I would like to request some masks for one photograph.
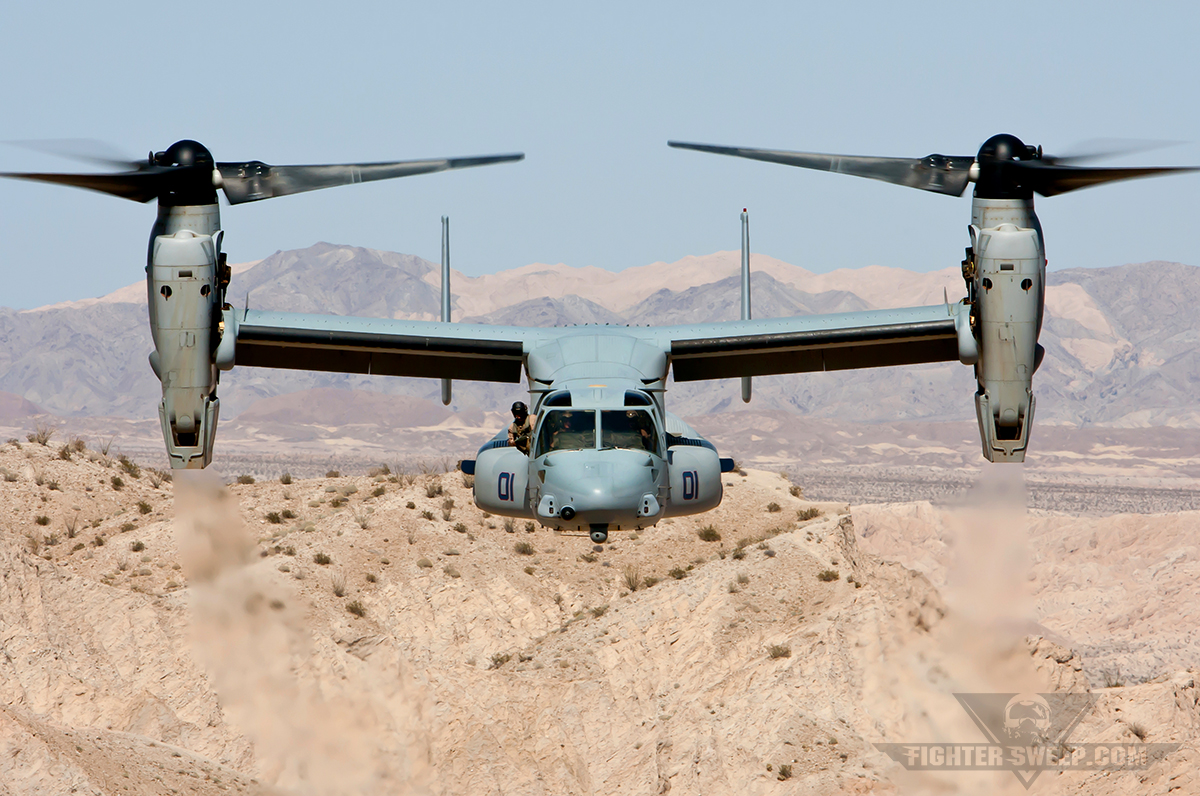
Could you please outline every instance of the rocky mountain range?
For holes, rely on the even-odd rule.
[[[1200,427],[1199,317],[1193,310],[1200,298],[1200,268],[1175,263],[1154,262],[1110,268],[1051,272],[1042,342],[1048,354],[1035,380],[1038,422],[1075,425]],[[0,307],[0,387],[62,417],[111,416],[135,419],[153,418],[160,389],[145,360],[151,347],[143,289],[137,283],[101,298],[20,311]],[[720,252],[613,273],[594,268],[536,264],[484,277],[453,276],[454,318],[466,321],[553,326],[589,323],[660,324],[734,319],[739,312],[738,252]],[[439,305],[438,265],[409,255],[321,243],[238,267],[230,295],[234,303],[262,309],[432,320]],[[756,379],[753,410],[782,410],[814,418],[876,422],[972,420],[974,383],[970,369],[951,364]],[[817,274],[763,255],[753,256],[753,293],[756,318],[936,303],[961,296],[964,288],[956,267],[922,274],[879,266]],[[225,375],[220,390],[223,418],[234,418],[262,399],[308,389],[333,387],[432,399],[438,386],[430,381],[242,368]],[[741,408],[735,381],[672,386],[668,401],[676,413],[693,416]],[[470,411],[501,406],[521,395],[521,387],[459,383],[454,408]]]
[[[807,500],[776,472],[731,473],[720,508],[614,537],[604,546],[480,512],[461,473],[383,473],[220,485],[207,473],[162,474],[80,445],[65,459],[54,445],[0,443],[6,501],[0,524],[0,788],[3,794],[477,794],[986,794],[1195,794],[1199,788],[1200,695],[1192,583],[1200,569],[1190,542],[1197,515],[1094,520],[1026,514],[1012,489],[1017,470],[1000,470],[953,511],[921,504],[863,507]],[[1076,694],[1094,705],[1070,735],[1070,743],[1108,743],[1145,753],[1145,767],[1041,772],[1031,792],[1009,771],[907,771],[881,744],[985,743],[955,693]]]

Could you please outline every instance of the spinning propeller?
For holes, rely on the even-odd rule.
[[[520,160],[524,154],[359,164],[272,166],[261,161],[216,162],[207,148],[194,140],[182,140],[140,162],[70,151],[70,142],[35,142],[31,147],[123,169],[114,173],[0,173],[1,176],[84,188],[139,202],[158,200],[158,215],[150,233],[146,270],[149,321],[155,349],[149,356],[151,367],[162,382],[163,400],[159,407],[160,422],[172,468],[202,468],[211,461],[219,410],[219,371],[231,369],[237,361],[237,313],[225,299],[232,273],[221,247],[223,236],[216,190],[222,189],[231,205],[330,187]]]
[[[922,158],[893,158],[841,155],[732,147],[668,141],[670,147],[727,155],[864,177],[948,195],[961,196],[969,182],[976,182],[975,195],[982,198],[1007,199],[1031,199],[1033,193],[1050,196],[1114,181],[1198,170],[1190,167],[1101,167],[1076,166],[1072,163],[1102,155],[1058,156],[1043,155],[1042,148],[1029,146],[1013,135],[1001,134],[989,138],[974,156],[951,156],[932,154]]]
[[[120,161],[109,158],[86,158],[126,168],[122,172],[91,174],[36,173],[0,173],[0,176],[80,187],[140,202],[157,199],[165,206],[216,204],[216,188],[223,190],[231,205],[342,185],[401,177],[490,164],[523,160],[521,153],[474,157],[357,164],[273,166],[259,161],[233,162],[215,162],[208,149],[196,141],[180,140],[164,151],[153,153],[144,161]]]

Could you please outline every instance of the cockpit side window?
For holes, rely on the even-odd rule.
[[[552,451],[569,450],[594,449],[596,442],[596,415],[595,411],[563,410],[545,410],[540,425],[535,453],[536,457]]]
[[[601,448],[616,448],[644,450],[658,456],[659,446],[659,436],[652,417],[648,411],[627,409],[626,410],[606,411],[601,412]]]

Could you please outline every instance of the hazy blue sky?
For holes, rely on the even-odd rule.
[[[666,139],[875,155],[972,154],[991,133],[1011,132],[1054,153],[1095,137],[1172,140],[1186,143],[1115,163],[1200,164],[1196,4],[1062,3],[604,3],[325,3],[259,4],[243,2],[6,3],[0,15],[6,45],[0,51],[0,140],[85,137],[103,140],[137,158],[187,136],[204,142],[219,160],[261,159],[269,163],[345,162],[525,151],[526,162],[323,191],[223,209],[226,249],[235,263],[322,240],[439,257],[439,216],[452,216],[454,267],[473,275],[539,262],[619,269],[739,246],[738,212],[750,207],[754,249],[816,271],[879,264],[926,270],[958,265],[971,202],[860,179],[668,149]],[[22,308],[103,294],[140,278],[154,207],[58,187],[0,180],[0,305]],[[1194,219],[1200,203],[1200,174],[1108,186],[1038,201],[1052,269],[1166,259],[1200,265]],[[0,146],[0,170],[74,170],[73,162]]]

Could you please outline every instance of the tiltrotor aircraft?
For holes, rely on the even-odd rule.
[[[532,518],[553,529],[589,532],[593,541],[603,543],[610,531],[650,527],[665,517],[699,513],[716,507],[722,499],[721,474],[734,466],[684,421],[664,409],[668,374],[678,381],[741,378],[743,399],[750,400],[752,376],[954,361],[974,366],[979,381],[976,403],[985,457],[992,461],[1023,461],[1035,406],[1030,382],[1044,351],[1036,344],[1043,313],[1045,261],[1041,229],[1033,209],[1033,192],[1047,196],[1108,181],[1183,170],[1075,167],[1003,134],[988,140],[975,157],[863,158],[670,143],[677,146],[866,176],[957,196],[975,181],[969,254],[962,267],[968,296],[960,302],[923,307],[770,319],[750,319],[748,228],[743,212],[742,320],[661,327],[582,326],[552,329],[450,323],[448,225],[443,218],[442,322],[348,317],[236,309],[225,300],[229,284],[216,192],[219,187],[233,204],[345,184],[516,160],[523,155],[369,164],[298,166],[216,162],[201,144],[184,140],[117,174],[0,174],[86,188],[142,202],[158,199],[158,219],[151,231],[146,274],[154,349],[149,360],[164,389],[158,414],[172,468],[203,468],[211,462],[217,422],[219,373],[236,365],[442,379],[442,400],[449,404],[452,379],[518,383],[525,377],[536,422],[529,456],[509,445],[506,428],[461,466],[474,476],[476,505],[496,514]]]

